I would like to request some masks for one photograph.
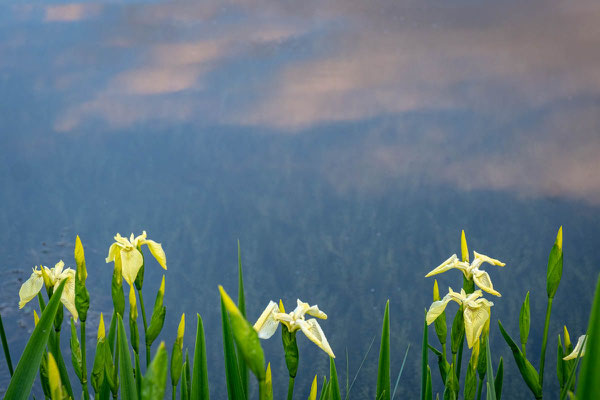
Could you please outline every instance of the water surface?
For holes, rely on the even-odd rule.
[[[103,262],[114,234],[147,231],[149,238],[162,243],[168,258],[165,339],[170,348],[180,315],[185,311],[189,328],[185,345],[192,348],[195,312],[202,314],[207,335],[211,394],[216,398],[225,397],[217,283],[236,293],[238,238],[242,248],[249,319],[254,320],[271,299],[293,307],[297,298],[319,305],[330,317],[321,324],[336,355],[341,382],[346,382],[346,347],[351,378],[373,337],[378,335],[386,299],[390,300],[392,332],[392,375],[398,372],[405,347],[412,345],[399,389],[401,398],[415,398],[419,389],[419,353],[423,311],[431,302],[432,281],[423,275],[459,249],[460,230],[465,229],[471,249],[505,261],[506,268],[486,267],[503,298],[493,299],[492,352],[505,358],[505,396],[513,399],[528,393],[494,322],[499,318],[515,338],[518,333],[517,314],[526,291],[530,289],[533,321],[528,354],[539,354],[545,301],[545,273],[548,254],[559,226],[564,225],[564,273],[553,311],[546,377],[548,388],[555,388],[555,338],[566,323],[574,338],[584,332],[600,261],[597,250],[600,230],[600,55],[600,6],[592,1],[557,2],[400,2],[386,0],[371,2],[226,2],[44,3],[30,2],[0,6],[0,270],[3,274],[0,307],[15,359],[25,344],[23,335],[33,329],[32,305],[16,310],[18,288],[35,264],[53,265],[62,258],[71,266],[74,238],[78,233],[85,244],[92,298],[91,335],[100,312],[111,313],[109,290],[112,265]],[[313,374],[327,374],[327,356],[309,341],[299,337],[301,361],[297,383],[298,396],[306,396]],[[285,394],[286,372],[278,334],[263,345],[274,374],[276,399]],[[352,393],[353,398],[374,397],[378,338]],[[163,271],[150,259],[143,291],[151,304]],[[462,279],[457,271],[439,276],[441,289],[460,287]],[[0,363],[0,388],[7,385],[5,362]]]

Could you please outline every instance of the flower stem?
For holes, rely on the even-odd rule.
[[[477,394],[477,400],[479,400],[481,399],[482,389],[484,379],[479,379]]]
[[[541,354],[539,376],[539,382],[543,392],[543,380],[545,360],[545,356],[547,344],[547,340],[549,327],[551,310],[552,306],[553,298],[549,296],[548,300],[546,314],[543,337]]]
[[[292,400],[293,397],[294,385],[295,378],[290,376],[289,379],[288,387],[287,400]]]
[[[84,400],[89,400],[89,395],[87,381],[87,376],[86,353],[86,339],[85,328],[86,324],[85,321],[81,321],[80,329],[81,343],[82,368],[81,373],[82,378],[81,382],[83,389],[83,396]]]
[[[11,378],[14,372],[13,368],[7,341],[2,321],[1,313],[0,315],[0,334],[4,353],[7,363],[9,370]]]
[[[146,340],[147,328],[147,323],[144,304],[142,292],[139,288],[137,291],[139,296],[141,310],[144,328],[144,340]],[[150,363],[151,350],[149,345],[146,342],[146,366],[148,367]]]
[[[176,386],[173,385],[172,388],[172,400],[176,400]]]

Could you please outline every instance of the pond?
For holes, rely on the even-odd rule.
[[[546,387],[556,389],[556,338],[565,323],[574,339],[585,331],[600,263],[600,58],[599,3],[592,1],[560,2],[427,2],[382,0],[371,2],[191,2],[23,3],[0,6],[0,236],[2,284],[0,307],[15,363],[33,327],[34,302],[18,310],[18,289],[36,264],[52,266],[61,259],[73,267],[74,238],[79,234],[85,246],[91,296],[90,340],[93,344],[100,311],[111,315],[110,283],[113,265],[104,262],[114,235],[146,232],[166,250],[168,268],[166,272],[146,253],[145,299],[152,305],[163,271],[166,276],[166,322],[162,337],[170,351],[182,312],[188,319],[184,346],[192,349],[196,312],[202,315],[206,332],[211,396],[225,398],[218,284],[237,294],[237,240],[241,247],[249,319],[254,322],[271,299],[293,307],[297,298],[319,306],[330,318],[320,323],[335,354],[341,383],[346,384],[346,351],[351,381],[374,336],[374,342],[350,398],[374,398],[381,322],[386,301],[390,299],[392,376],[398,373],[406,347],[411,346],[396,398],[416,398],[420,389],[420,351],[424,310],[431,304],[433,279],[423,276],[460,249],[460,233],[464,228],[470,249],[504,261],[506,267],[485,266],[502,297],[493,299],[491,334],[492,353],[505,359],[504,398],[530,398],[496,322],[499,318],[514,338],[518,336],[518,313],[526,292],[530,291],[533,320],[527,354],[539,354],[546,303],[545,274],[550,250],[560,226],[564,228],[564,273],[553,307],[546,371]],[[306,398],[313,376],[328,374],[328,356],[299,335],[300,358],[296,395]],[[275,398],[283,398],[288,378],[278,333],[262,345],[273,370]],[[441,291],[462,286],[461,273],[454,271],[438,276]],[[0,393],[7,387],[8,374],[3,357],[0,363]],[[434,356],[430,356],[435,390],[442,388]]]

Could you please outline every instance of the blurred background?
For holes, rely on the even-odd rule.
[[[202,315],[206,332],[211,396],[224,399],[225,393],[218,283],[235,296],[237,289],[237,239],[241,244],[249,320],[255,321],[269,301],[282,299],[286,307],[294,308],[297,298],[318,306],[330,316],[321,325],[336,355],[340,383],[353,378],[374,336],[375,341],[349,397],[374,398],[380,329],[386,300],[390,300],[393,381],[407,346],[411,346],[396,398],[416,398],[420,389],[420,345],[424,311],[431,303],[433,280],[423,276],[454,253],[460,254],[460,231],[465,229],[469,248],[506,262],[506,268],[485,266],[502,298],[493,298],[491,338],[495,364],[501,354],[505,363],[504,398],[531,398],[496,324],[499,318],[514,338],[518,337],[518,311],[527,291],[531,291],[532,328],[527,352],[537,367],[546,302],[545,276],[548,255],[560,225],[564,227],[564,274],[553,307],[544,385],[556,389],[556,338],[566,323],[573,340],[585,331],[600,263],[600,23],[600,4],[595,1],[406,1],[369,1],[159,2],[23,2],[0,5],[0,307],[15,364],[33,327],[33,302],[18,311],[18,289],[36,264],[52,267],[60,258],[73,267],[74,238],[78,233],[85,247],[91,296],[89,339],[94,338],[100,312],[111,314],[110,283],[113,265],[104,262],[114,235],[147,232],[149,238],[161,243],[167,254],[166,293],[167,318],[162,337],[170,351],[181,312],[188,318],[185,345],[192,353],[196,312]],[[314,374],[328,375],[328,356],[299,334],[300,362],[295,395],[306,398]],[[280,333],[262,343],[273,370],[275,398],[282,398],[288,387]],[[147,251],[144,293],[150,310],[163,271]],[[442,294],[463,284],[461,273],[455,270],[438,276]],[[0,363],[0,392],[7,387],[8,373],[3,357]],[[442,387],[434,358],[430,357],[435,389]]]

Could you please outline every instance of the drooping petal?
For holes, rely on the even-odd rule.
[[[308,321],[300,320],[296,321],[303,333],[313,342],[329,355],[330,357],[335,358],[335,356],[317,320],[313,319],[309,319]]]
[[[493,289],[492,283],[488,273],[478,269],[476,269],[472,271],[473,273],[473,279],[475,284],[480,288],[486,292],[492,294],[496,296],[501,297],[500,293]]]
[[[476,260],[480,259],[482,263],[486,262],[492,265],[501,266],[501,267],[505,266],[505,263],[482,254],[480,254],[474,251],[474,256]]]
[[[75,304],[75,270],[68,268],[62,272],[57,283],[61,282],[63,279],[67,279],[66,283],[61,296],[61,301],[73,317],[76,322],[78,318],[78,313]]]
[[[136,248],[132,248],[129,250],[122,249],[120,252],[122,265],[122,274],[124,279],[131,285],[133,284],[141,267],[143,263],[143,256]]]
[[[274,334],[277,329],[279,322],[274,318],[274,314],[279,311],[279,307],[276,302],[270,301],[268,305],[254,325],[254,329],[257,331],[259,338],[264,339],[268,339]]]
[[[443,299],[438,301],[434,301],[431,305],[427,313],[426,318],[427,324],[429,325],[435,321],[439,315],[441,315],[444,311],[447,305],[450,300],[455,300],[450,292],[449,294],[445,295]],[[457,292],[452,292],[455,293]]]
[[[454,268],[457,268],[458,259],[456,254],[454,254],[433,270],[428,273],[425,277],[430,277],[430,276],[442,273]]]
[[[23,308],[25,304],[37,296],[42,287],[44,282],[40,272],[35,270],[34,270],[29,279],[23,283],[19,291],[19,295],[20,299],[19,304],[19,309]]]
[[[478,340],[481,333],[486,322],[489,318],[489,314],[486,309],[482,306],[474,307],[467,305],[464,310],[463,317],[464,315],[465,332],[467,339],[468,347],[472,348],[475,342]]]
[[[323,311],[319,310],[318,305],[312,305],[306,312],[306,314],[322,319],[327,319],[327,316]]]
[[[158,243],[152,240],[145,240],[140,244],[147,244],[150,251],[154,257],[162,267],[166,270],[167,268],[166,260],[166,256],[164,251],[160,243]]]
[[[585,340],[587,335],[581,335],[578,339],[577,343],[575,347],[571,353],[563,358],[563,360],[567,361],[568,360],[576,359],[581,348],[581,357],[583,357],[585,353],[585,351],[587,340]]]
[[[108,255],[105,260],[107,264],[108,263],[114,261],[117,256],[119,253],[122,247],[117,243],[112,243],[109,249]]]

